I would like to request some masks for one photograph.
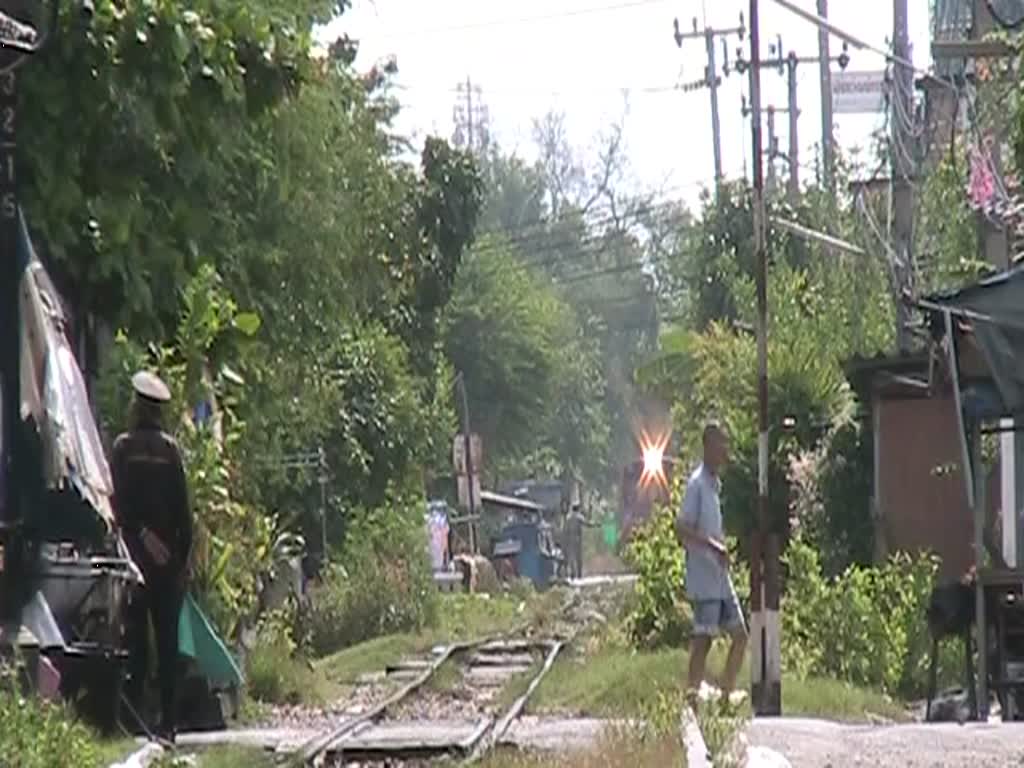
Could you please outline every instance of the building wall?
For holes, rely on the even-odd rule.
[[[878,505],[887,552],[931,550],[941,557],[940,579],[954,579],[963,574],[973,563],[973,525],[967,508],[964,482],[960,466],[962,462],[954,406],[949,398],[936,396],[930,399],[879,400],[877,478]]]

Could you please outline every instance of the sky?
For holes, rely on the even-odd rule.
[[[691,30],[693,18],[719,28],[736,27],[748,0],[522,0],[515,4],[486,0],[353,0],[353,7],[324,30],[327,39],[344,32],[361,43],[356,67],[366,69],[387,56],[397,58],[396,94],[404,107],[396,128],[419,144],[429,134],[452,136],[456,86],[468,79],[480,87],[490,115],[493,135],[503,148],[532,159],[531,122],[553,108],[565,112],[572,143],[593,157],[601,131],[625,114],[625,146],[631,187],[693,204],[714,175],[709,91],[685,92],[674,86],[703,78],[706,58],[703,38],[684,42],[681,50],[673,38],[673,19],[678,17],[683,31]],[[749,173],[751,149],[750,124],[741,113],[741,97],[748,92],[748,77],[733,73],[719,90],[724,173],[733,178]],[[831,0],[830,21],[874,47],[887,48],[892,34],[892,0]],[[784,52],[794,51],[801,56],[817,56],[817,28],[769,0],[761,0],[762,57],[769,57],[768,45],[781,35]],[[798,67],[802,174],[811,175],[821,137],[819,71],[816,63]],[[836,115],[835,132],[841,147],[869,149],[871,132],[885,125],[882,115]],[[928,0],[910,0],[910,32],[915,65],[926,69],[929,62]],[[786,76],[773,69],[762,73],[763,105],[786,106]],[[851,49],[849,71],[879,71],[885,61],[873,53]],[[787,116],[776,118],[781,149],[788,148]],[[749,59],[749,39],[728,38],[731,60],[740,44]],[[813,11],[815,0],[795,0],[801,6]],[[838,55],[842,43],[833,37],[832,54]]]

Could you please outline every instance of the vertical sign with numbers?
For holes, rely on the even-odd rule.
[[[16,474],[13,467],[15,427],[18,421],[19,312],[18,307],[19,267],[16,248],[18,225],[15,164],[16,160],[16,76],[12,70],[0,74],[0,375],[0,388],[3,413],[0,422],[0,473],[4,474],[0,489],[4,495],[0,500],[0,524],[18,519]]]

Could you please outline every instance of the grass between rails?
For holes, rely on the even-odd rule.
[[[513,630],[521,624],[542,625],[547,622],[556,614],[564,599],[564,593],[558,589],[539,595],[531,595],[521,598],[509,595],[490,597],[482,595],[446,595],[442,597],[441,617],[438,626],[417,634],[405,634],[382,637],[340,651],[315,662],[315,666],[327,689],[350,686],[362,675],[383,669],[386,665],[405,657],[428,652],[434,645],[461,640],[476,639]]]

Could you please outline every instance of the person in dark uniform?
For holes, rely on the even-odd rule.
[[[566,521],[566,540],[569,578],[580,579],[583,575],[583,527],[594,528],[599,527],[599,524],[592,522],[584,515],[579,502],[574,502],[572,506]]]
[[[170,400],[170,393],[165,383],[152,373],[140,372],[131,379],[135,393],[130,430],[116,438],[111,465],[115,493],[114,504],[117,521],[131,556],[141,570],[146,582],[135,608],[129,693],[136,703],[142,703],[148,658],[148,620],[152,620],[156,642],[161,709],[161,720],[156,734],[173,742],[176,728],[176,685],[178,654],[178,622],[185,594],[192,545],[193,527],[182,457],[176,441],[162,429],[162,407]]]

